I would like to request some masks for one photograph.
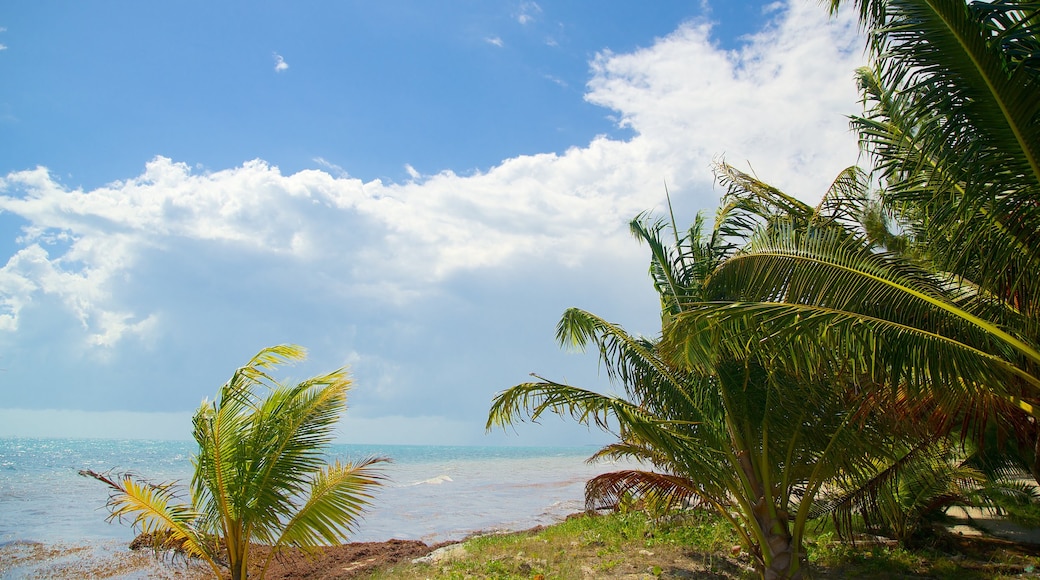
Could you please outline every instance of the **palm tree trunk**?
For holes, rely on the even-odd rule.
[[[248,577],[247,566],[247,560],[240,560],[238,561],[230,562],[231,580],[244,580]]]
[[[1035,419],[1030,418],[1030,421],[1033,425],[1034,429],[1034,449],[1031,467],[1031,474],[1039,486],[1040,484],[1040,427]]]
[[[756,518],[765,534],[766,542],[761,548],[763,552],[763,564],[762,577],[766,580],[796,580],[803,577],[800,555],[796,552],[788,526],[785,513],[779,511],[776,516],[770,515],[763,504],[756,511]]]

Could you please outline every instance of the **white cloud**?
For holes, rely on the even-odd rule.
[[[288,175],[259,159],[216,172],[194,172],[187,164],[157,156],[139,175],[88,191],[66,188],[43,168],[13,173],[0,180],[0,209],[28,221],[17,251],[0,270],[0,330],[15,331],[24,308],[43,295],[58,297],[85,330],[85,341],[106,348],[129,336],[148,338],[161,332],[166,320],[151,308],[129,305],[117,295],[141,268],[144,252],[162,255],[183,247],[204,248],[200,261],[215,252],[282,260],[295,283],[311,283],[332,292],[384,301],[409,301],[436,293],[440,284],[460,274],[471,275],[533,260],[570,267],[638,257],[642,250],[630,240],[625,223],[638,212],[661,206],[664,181],[689,212],[714,207],[721,192],[712,186],[711,159],[722,153],[734,164],[752,163],[760,177],[806,200],[817,199],[840,169],[856,161],[857,147],[844,115],[855,111],[857,99],[852,76],[861,56],[851,13],[831,22],[815,2],[806,0],[778,13],[781,20],[738,51],[723,51],[712,41],[708,24],[688,24],[653,45],[630,54],[603,53],[596,57],[586,99],[613,111],[634,136],[625,142],[602,137],[560,154],[527,155],[509,159],[487,171],[463,176],[448,170],[424,176],[409,165],[406,183],[364,182],[321,158],[315,161],[321,168]]]
[[[0,44],[0,51],[3,51],[8,49],[8,47],[6,45],[2,44]]]
[[[703,175],[711,157],[723,153],[730,162],[740,165],[749,160],[762,178],[804,199],[818,199],[841,165],[856,162],[857,148],[843,116],[855,111],[858,98],[853,80],[854,69],[863,61],[852,10],[829,22],[827,12],[812,2],[792,2],[778,24],[750,38],[748,46],[738,51],[721,51],[711,42],[709,24],[687,24],[651,47],[627,55],[600,54],[593,64],[595,72],[587,98],[592,102],[618,111],[622,125],[633,128],[656,154],[672,159],[672,167],[690,166]]]
[[[274,71],[279,72],[283,72],[289,69],[289,65],[280,54],[274,53],[275,63]]]
[[[521,2],[517,16],[517,21],[522,25],[526,25],[534,21],[542,12],[542,8],[535,2]]]
[[[349,173],[344,168],[321,157],[317,157],[312,160],[321,167],[325,168],[334,176],[340,178],[349,178]]]
[[[504,42],[500,37],[494,36],[496,37],[487,37],[483,40],[489,44],[499,47],[504,47]]]
[[[552,75],[547,74],[543,77],[561,87],[566,88],[568,87],[568,84],[562,79]]]

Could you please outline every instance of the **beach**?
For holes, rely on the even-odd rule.
[[[513,531],[554,523],[583,508],[584,481],[597,474],[617,469],[619,464],[584,462],[595,448],[555,447],[482,447],[333,445],[329,460],[349,461],[371,456],[386,456],[394,460],[384,468],[389,482],[380,489],[351,539],[352,548],[340,548],[334,557],[344,561],[353,558],[418,557],[428,547],[459,540],[478,532]],[[193,443],[182,441],[86,440],[59,439],[0,439],[0,578],[61,577],[99,577],[102,569],[113,571],[112,578],[188,577],[192,571],[177,565],[158,565],[148,551],[131,551],[128,547],[136,534],[127,523],[105,523],[107,491],[100,483],[77,475],[80,469],[130,471],[157,482],[174,481],[186,482],[191,476]]]
[[[155,554],[149,548],[132,549],[127,545],[104,542],[87,545],[53,544],[49,545],[36,542],[18,541],[0,546],[0,578],[36,578],[59,579],[106,578],[125,580],[166,579],[190,580],[212,578],[210,570],[199,562],[163,554]],[[444,544],[429,545],[418,540],[390,540],[381,542],[354,542],[323,548],[316,554],[306,555],[290,549],[273,559],[266,575],[267,579],[303,578],[328,580],[354,578],[379,567],[426,556]],[[257,566],[269,552],[263,547],[257,547],[253,552]]]

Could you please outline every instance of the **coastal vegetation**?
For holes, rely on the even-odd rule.
[[[743,579],[755,576],[749,555],[740,549],[738,537],[727,521],[711,510],[701,509],[659,520],[641,511],[622,511],[614,514],[576,516],[552,526],[513,533],[477,536],[418,560],[397,562],[356,577],[376,580],[405,580],[487,578],[502,580],[617,578],[691,578]],[[883,541],[863,542],[853,546],[839,540],[832,528],[814,525],[806,537],[807,560],[813,578],[906,578],[919,577],[949,580],[1015,578],[1038,571],[1038,548],[981,536],[948,535],[946,543],[910,550]]]
[[[1034,1],[878,0],[853,2],[867,33],[872,65],[857,72],[866,112],[852,120],[873,168],[844,170],[815,208],[721,161],[715,171],[727,191],[711,229],[700,216],[685,233],[670,221],[633,220],[632,232],[651,249],[650,273],[661,300],[661,332],[653,338],[634,336],[603,318],[575,308],[565,312],[556,330],[560,345],[597,348],[609,377],[624,388],[624,396],[605,395],[540,377],[497,394],[489,412],[488,429],[552,412],[617,431],[618,440],[594,456],[635,457],[654,469],[601,475],[587,485],[587,501],[617,502],[631,495],[671,507],[707,503],[729,522],[763,578],[798,578],[804,574],[804,533],[809,518],[830,515],[841,538],[859,529],[885,533],[908,545],[927,528],[926,521],[954,503],[993,505],[999,500],[1031,501],[1032,488],[1013,481],[1025,473],[1040,481],[1040,133],[1040,4]]]
[[[233,580],[246,579],[250,569],[250,552],[257,544],[266,547],[257,577],[263,578],[272,558],[285,546],[306,550],[345,541],[370,498],[372,489],[384,480],[376,465],[386,458],[371,458],[355,463],[326,464],[325,449],[332,443],[335,425],[345,407],[350,381],[344,368],[292,384],[280,384],[268,373],[279,364],[304,359],[305,351],[298,346],[284,345],[263,349],[222,386],[215,401],[204,401],[194,415],[194,438],[198,444],[188,501],[181,500],[182,489],[172,483],[150,483],[131,474],[114,475],[86,470],[79,472],[111,487],[109,519],[127,519],[159,549],[174,549],[205,561],[219,578],[227,568]]]

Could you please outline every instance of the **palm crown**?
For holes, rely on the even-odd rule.
[[[112,518],[129,517],[142,533],[150,533],[160,547],[179,547],[192,556],[202,557],[220,576],[220,565],[226,565],[235,580],[248,576],[250,544],[257,543],[272,547],[258,574],[262,578],[271,558],[282,545],[307,549],[345,540],[371,497],[370,490],[384,479],[373,466],[387,459],[372,458],[356,463],[326,465],[325,450],[332,441],[336,423],[345,407],[350,381],[343,369],[285,386],[277,382],[267,372],[281,363],[303,359],[304,350],[287,344],[264,349],[222,386],[215,401],[204,401],[194,415],[194,437],[200,447],[193,460],[195,469],[190,486],[190,502],[177,503],[178,488],[169,484],[153,485],[128,475],[117,478],[89,471],[80,472],[106,483],[113,490],[109,503]]]

